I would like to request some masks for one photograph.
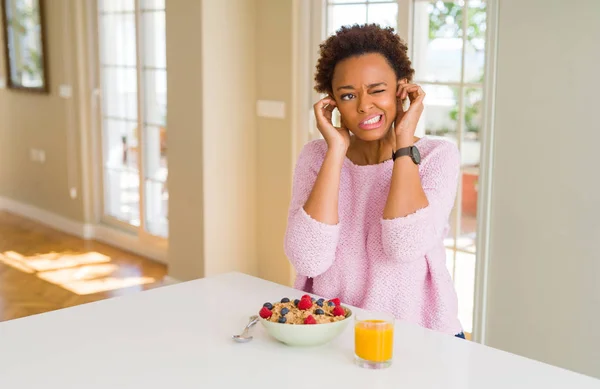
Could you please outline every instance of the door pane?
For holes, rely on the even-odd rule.
[[[423,134],[446,137],[456,142],[456,136],[458,121],[458,94],[459,88],[442,85],[421,85],[426,93],[426,97],[424,103],[425,107],[417,128],[417,133],[421,135]]]
[[[140,226],[139,209],[139,173],[136,171],[130,171],[119,169],[106,168],[104,176],[105,188],[105,212],[110,215],[120,220],[135,226]]]
[[[468,253],[460,251],[456,251],[456,266],[454,274],[454,283],[458,300],[458,316],[459,320],[463,326],[463,330],[468,333],[472,333],[474,295],[475,279],[475,271],[476,255],[473,253]]]
[[[137,120],[137,91],[136,72],[135,68],[118,68],[104,67],[101,74],[103,91],[102,94],[103,105],[103,116],[113,118],[120,119]]]
[[[123,66],[127,66],[135,68],[136,61],[135,40],[135,16],[133,12],[127,13],[119,13],[103,15],[100,20],[100,56],[102,65]]]
[[[146,228],[149,233],[153,235],[164,237],[168,237],[168,191],[166,182],[155,181],[147,179],[145,190],[147,207],[146,208]]]
[[[137,136],[137,122],[129,121],[105,119],[103,123],[104,134],[103,139],[103,151],[105,166],[109,168],[125,170],[136,172],[138,171],[138,162],[139,148]]]
[[[460,234],[457,241],[457,248],[474,253],[476,252],[477,210],[478,188],[479,168],[469,167],[471,168],[463,168],[461,172],[462,185],[461,186],[461,213]]]
[[[166,38],[165,11],[154,10],[152,11],[142,13],[143,35],[144,44],[143,57],[143,67],[158,68],[166,69]]]
[[[463,123],[464,125],[463,138],[461,144],[462,175],[461,212],[460,241],[459,247],[473,253],[476,251],[476,235],[477,209],[480,156],[481,144],[479,139],[482,123],[482,104],[483,92],[481,87],[466,87],[464,90],[464,102],[465,106]]]
[[[130,12],[134,11],[134,0],[98,0],[98,6],[101,13],[113,13],[126,12]]]
[[[166,127],[147,126],[145,129],[144,138],[144,155],[145,161],[144,170],[146,178],[165,182],[168,174],[166,152],[167,150]]]
[[[473,82],[482,83],[483,81],[485,54],[486,17],[486,5],[484,1],[476,0],[470,0],[468,4],[467,17],[468,17],[467,40],[465,59],[465,82]]]
[[[328,29],[327,34],[331,35],[337,31],[341,26],[356,24],[364,24],[366,21],[367,4],[352,4],[350,5],[333,5],[328,7],[328,21],[327,25]]]
[[[460,1],[453,2],[433,1],[416,1],[414,5],[414,20],[413,53],[412,57],[415,70],[415,78],[421,82],[425,81],[438,82],[460,82],[461,78],[462,54],[463,43],[462,34],[462,6]]]
[[[144,159],[145,207],[144,211],[146,230],[151,234],[164,237],[168,237],[168,221],[167,217],[168,203],[168,193],[166,185],[168,173],[167,160],[167,88],[165,11],[160,9],[161,2],[147,0],[146,5],[154,10],[142,12],[143,45],[142,58],[143,77],[144,133]]]
[[[104,213],[134,226],[140,226],[139,195],[140,179],[138,165],[139,148],[138,133],[138,104],[136,58],[136,30],[133,0],[99,0],[98,5],[100,10],[98,24],[99,28],[100,64],[100,74],[102,85],[102,132],[104,183]]]
[[[364,3],[368,0],[329,0],[329,3],[334,4],[339,4],[356,3]]]
[[[141,0],[141,9],[142,11],[149,10],[164,10],[165,8],[165,0]]]
[[[157,126],[166,126],[167,90],[167,74],[166,69],[160,69],[156,70],[150,69],[143,70],[144,78],[144,120],[146,124]]]
[[[465,101],[464,124],[465,127],[463,133],[464,141],[479,141],[482,128],[482,109],[483,91],[482,87],[465,87],[464,97]],[[477,152],[469,151],[470,156],[464,163],[471,165],[478,165],[480,161],[479,150],[478,144],[476,145]]]
[[[368,7],[368,23],[376,23],[383,27],[392,27],[395,31],[397,28],[398,8],[398,4],[395,2],[391,3],[379,4],[370,4]]]

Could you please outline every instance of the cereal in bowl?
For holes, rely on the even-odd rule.
[[[287,324],[319,324],[330,323],[345,320],[347,311],[342,307],[338,298],[330,300],[320,299],[316,300],[309,295],[305,295],[300,298],[293,301],[286,297],[282,298],[280,302],[272,303],[268,302],[264,304],[259,313],[260,317],[271,322],[275,322]]]

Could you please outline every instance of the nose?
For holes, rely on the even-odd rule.
[[[373,104],[371,99],[368,93],[362,93],[358,98],[358,104],[357,108],[359,113],[365,113],[369,111],[372,108]]]

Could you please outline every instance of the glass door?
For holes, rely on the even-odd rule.
[[[101,114],[103,213],[104,219],[109,223],[146,235],[162,238],[168,238],[168,195],[167,180],[168,172],[167,157],[166,46],[165,7],[164,0],[98,0],[99,75],[101,82]]]

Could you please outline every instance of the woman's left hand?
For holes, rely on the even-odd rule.
[[[412,141],[419,120],[423,111],[424,107],[423,101],[425,97],[425,92],[418,84],[400,84],[397,93],[397,113],[395,129],[396,136],[399,137],[405,138]],[[410,105],[408,109],[404,111],[402,102],[408,97],[410,101]]]

